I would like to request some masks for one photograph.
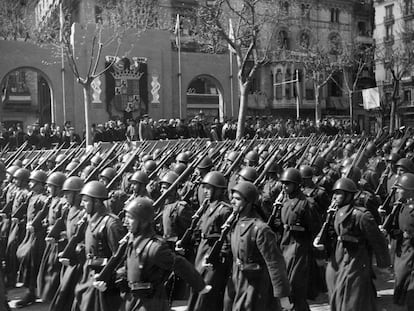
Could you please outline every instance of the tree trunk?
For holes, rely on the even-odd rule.
[[[348,92],[349,106],[350,124],[350,131],[352,135],[354,131],[354,127],[353,106],[353,92],[351,91]]]
[[[319,87],[316,87],[315,90],[315,124],[318,125],[320,124],[321,114],[320,116],[320,111],[319,94]]]
[[[390,117],[390,124],[389,133],[391,134],[393,133],[395,129],[396,111],[397,104],[398,100],[399,88],[399,80],[394,78],[393,87],[393,93],[391,106]]]
[[[238,140],[242,139],[244,134],[246,116],[247,112],[248,97],[247,94],[247,84],[243,83],[241,81],[239,82],[240,94],[239,111],[237,127],[236,138]]]
[[[84,84],[82,84],[84,99],[85,120],[85,128],[86,146],[92,145],[93,141],[92,142],[91,132],[90,119],[91,99],[91,84],[92,83],[88,82]]]

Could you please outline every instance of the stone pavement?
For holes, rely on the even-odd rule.
[[[392,273],[380,274],[382,273],[377,272],[377,279],[375,283],[378,293],[378,311],[407,311],[405,308],[399,307],[392,303],[393,287],[393,278]],[[314,301],[309,301],[312,311],[329,311],[328,298],[326,294],[322,294]],[[14,307],[15,302],[18,298],[22,296],[24,292],[23,289],[18,288],[13,290],[9,291],[10,306]],[[18,310],[44,311],[48,311],[48,304],[40,302],[24,308]],[[175,311],[186,311],[185,301],[175,301],[173,309]]]

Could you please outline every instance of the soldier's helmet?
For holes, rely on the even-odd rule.
[[[237,184],[231,188],[231,192],[238,192],[247,202],[251,202],[254,203],[258,199],[258,195],[259,193],[257,188],[253,183],[246,181],[242,181]]]
[[[145,172],[141,171],[136,171],[131,177],[129,181],[132,183],[138,183],[146,185],[149,183],[149,179],[148,176]]]
[[[146,172],[150,173],[154,171],[156,169],[157,165],[155,161],[153,160],[148,160],[144,162],[143,168],[144,168]]]
[[[346,175],[344,174],[348,174],[348,178],[352,179],[355,183],[358,183],[360,180],[362,176],[361,170],[357,167],[349,165],[344,167],[341,170],[341,174]]]
[[[352,143],[349,143],[345,145],[344,149],[350,151],[348,152],[352,152],[354,151],[354,147]]]
[[[61,162],[65,159],[65,155],[63,154],[59,154],[58,156],[57,154],[55,161],[56,159],[56,163],[60,163]]]
[[[153,159],[155,160],[161,155],[162,151],[160,148],[158,148],[154,150],[153,155]]]
[[[414,162],[407,158],[401,158],[403,159],[399,159],[396,164],[397,167],[401,167],[405,169],[407,172],[414,173]]]
[[[224,176],[221,172],[217,171],[211,171],[205,175],[201,183],[204,184],[208,184],[213,186],[217,188],[221,188],[225,189],[227,186],[226,180]]]
[[[23,163],[22,162],[22,161],[18,159],[14,161],[12,165],[18,166],[18,167],[22,168]]]
[[[183,163],[175,163],[173,166],[173,171],[179,175],[181,175],[187,167],[187,165]]]
[[[66,167],[65,166],[65,171],[67,172],[71,172],[73,170],[78,166],[78,163],[71,161],[73,162],[68,163]]]
[[[335,183],[332,190],[334,191],[339,190],[340,190],[351,193],[356,193],[358,190],[356,185],[352,179],[348,178],[339,178]]]
[[[14,165],[10,166],[8,169],[7,167],[6,173],[10,175],[11,176],[15,175],[13,174],[20,168],[17,166]]]
[[[318,156],[312,164],[311,166],[313,166],[320,169],[321,171],[324,168],[325,164],[325,159],[322,157]]]
[[[176,161],[178,162],[181,162],[187,164],[189,160],[189,156],[184,152],[179,153],[176,157]]]
[[[414,190],[414,174],[412,173],[403,173],[398,179],[396,186],[406,190]]]
[[[284,170],[281,176],[280,181],[283,182],[289,182],[297,184],[299,184],[302,182],[302,178],[299,170],[298,170],[294,168],[286,168],[288,169]]]
[[[248,152],[245,157],[245,160],[251,162],[251,163],[255,163],[257,164],[259,160],[259,155],[256,150],[252,150]]]
[[[101,177],[103,177],[110,181],[116,176],[116,171],[115,169],[111,167],[107,167],[98,175]]]
[[[153,201],[151,199],[144,197],[140,197],[138,198],[133,199],[135,200],[130,201],[124,209],[126,213],[130,214],[133,218],[142,220],[145,222],[152,222],[154,219],[155,214],[153,205]]]
[[[302,179],[308,179],[313,177],[313,171],[311,167],[307,165],[301,165],[299,169]]]
[[[258,175],[258,173],[256,169],[252,167],[245,167],[237,174],[240,176],[245,180],[248,181],[253,182],[257,179]]]
[[[149,160],[153,160],[152,155],[148,154],[147,154],[145,155],[141,158],[142,163],[143,162],[144,163]]]
[[[280,166],[275,162],[273,163],[271,163],[269,169],[268,168],[268,173],[275,173],[279,172],[280,168]]]
[[[22,164],[23,167],[27,166],[29,164],[30,160],[29,158],[25,158],[27,159],[23,159]]]
[[[168,171],[162,178],[161,177],[160,184],[165,183],[170,185],[174,183],[178,178],[179,176],[176,172],[172,171]]]
[[[365,150],[365,154],[370,157],[371,156],[375,155],[377,149],[375,144],[374,142],[370,142],[366,145]]]
[[[19,180],[23,181],[27,181],[29,180],[30,172],[28,169],[23,168],[19,168],[14,172],[13,177],[13,178]]]
[[[61,172],[54,172],[47,178],[46,183],[47,184],[53,185],[60,188],[61,188],[66,179],[66,175]]]
[[[213,162],[210,157],[206,156],[206,158],[205,156],[197,166],[198,169],[210,169],[214,166]]]
[[[236,151],[231,151],[227,156],[227,160],[231,162],[234,162],[238,156],[240,154]]]
[[[316,146],[311,146],[309,149],[308,153],[312,155],[315,155],[318,149],[318,147]]]
[[[389,153],[391,151],[392,147],[391,143],[390,142],[386,142],[382,147],[382,149],[385,153]]]
[[[90,161],[92,165],[96,166],[97,165],[102,161],[102,159],[99,155],[95,155]]]
[[[192,158],[194,154],[191,150],[187,150],[186,152],[185,150],[185,154],[189,157],[187,158],[190,159]]]
[[[89,165],[85,167],[82,172],[82,175],[87,177],[94,169],[95,168],[91,165]]]
[[[400,158],[400,156],[396,153],[391,153],[391,155],[390,153],[386,159],[387,162],[396,163]]]
[[[82,179],[80,177],[76,176],[71,176],[65,180],[62,186],[62,190],[65,191],[75,191],[80,192],[82,189],[84,185],[84,183]]]
[[[91,181],[87,183],[86,183],[83,187],[80,194],[82,195],[86,195],[93,198],[100,199],[104,199],[104,200],[108,198],[108,192],[105,186],[105,185],[98,181]]]
[[[30,173],[29,180],[31,180],[39,182],[44,184],[45,182],[46,184],[47,177],[47,173],[42,170],[36,170]]]
[[[56,163],[56,156],[52,156],[48,158],[47,161],[48,162]]]

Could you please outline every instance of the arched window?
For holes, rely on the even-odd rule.
[[[283,49],[289,49],[288,35],[287,31],[283,30],[280,30],[278,33],[277,40],[277,44],[278,48]]]

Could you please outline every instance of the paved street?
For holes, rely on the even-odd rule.
[[[377,288],[379,297],[378,301],[379,311],[405,311],[405,309],[400,307],[395,306],[392,302],[393,286],[393,282],[392,275],[388,274],[384,275],[377,273],[378,277],[376,283]],[[312,311],[328,311],[329,309],[327,295],[323,294],[324,295],[320,295],[316,301],[310,301]],[[23,292],[22,289],[16,289],[9,292],[10,305],[13,307],[15,302]],[[43,311],[48,310],[48,305],[40,302],[25,308],[19,310],[30,310]],[[183,302],[176,302],[175,305],[178,305],[173,308],[176,311],[184,311],[185,307]]]

